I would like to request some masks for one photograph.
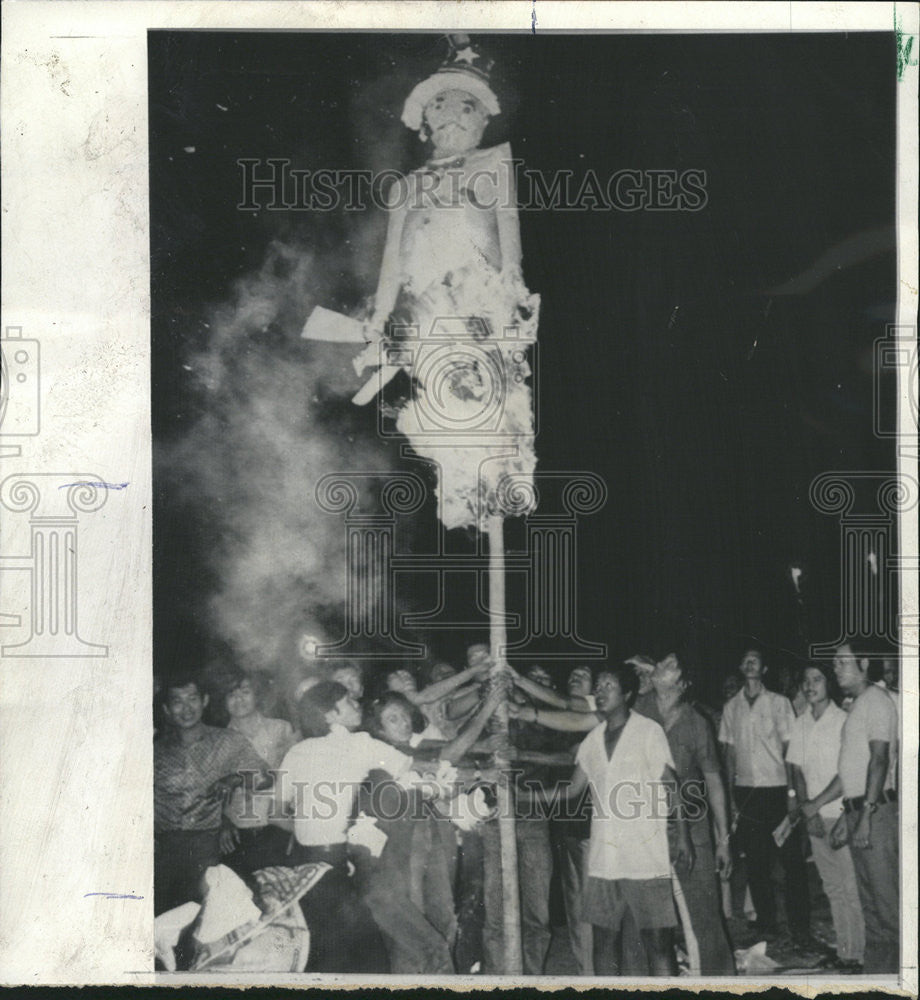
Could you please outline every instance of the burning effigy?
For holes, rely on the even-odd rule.
[[[353,363],[359,376],[371,367],[372,375],[352,399],[361,406],[376,398],[416,454],[438,468],[439,518],[447,529],[473,528],[488,538],[491,683],[499,691],[506,683],[504,517],[530,514],[534,506],[535,435],[529,352],[536,341],[540,299],[523,284],[520,232],[510,145],[479,148],[490,118],[501,111],[490,81],[491,63],[475,51],[466,35],[451,35],[448,60],[414,87],[404,103],[402,122],[432,148],[424,165],[393,183],[388,196],[389,219],[376,295],[363,323],[319,308],[310,315],[303,337],[366,344]],[[499,777],[497,791],[502,870],[490,875],[503,881],[502,945],[506,975],[521,970],[520,914],[518,908],[517,853],[508,777],[506,698],[502,697],[493,721]],[[409,374],[410,392],[390,403],[381,392],[401,370]]]
[[[389,193],[389,224],[373,309],[361,324],[319,309],[312,314],[303,335],[312,339],[363,339],[366,346],[353,362],[359,374],[373,368],[371,377],[353,398],[359,406],[371,402],[401,369],[411,377],[411,393],[388,410],[416,453],[439,467],[440,518],[446,527],[484,527],[485,517],[501,513],[499,484],[508,478],[529,480],[535,468],[533,404],[528,350],[536,341],[540,297],[528,291],[521,274],[521,243],[510,145],[481,149],[480,144],[490,117],[501,111],[489,81],[490,64],[472,48],[466,36],[451,36],[451,52],[443,65],[411,90],[402,113],[402,122],[432,146],[427,162],[395,183]]]

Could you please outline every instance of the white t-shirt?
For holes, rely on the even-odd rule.
[[[795,764],[802,770],[809,798],[813,798],[823,791],[837,774],[842,729],[848,715],[834,703],[830,701],[819,719],[815,719],[809,708],[793,722],[786,759],[789,764]],[[820,816],[833,819],[839,816],[842,805],[842,796],[820,808]]]
[[[763,689],[751,706],[742,688],[724,707],[719,733],[719,741],[735,747],[735,780],[737,785],[745,787],[773,787],[786,785],[783,746],[788,740],[795,717],[791,704],[785,696]]]
[[[895,789],[898,747],[898,714],[894,703],[887,691],[874,684],[870,684],[853,702],[843,727],[838,769],[843,787],[843,794],[847,799],[865,796],[868,764],[870,759],[869,741],[883,741],[889,744],[889,768],[884,785],[885,789]]]
[[[649,879],[669,876],[671,871],[667,832],[667,794],[662,779],[666,767],[674,767],[665,732],[657,723],[632,711],[608,762],[604,738],[607,723],[601,723],[590,732],[578,749],[576,761],[588,778],[593,804],[588,863],[588,876],[605,879]]]
[[[293,746],[285,756],[279,774],[281,801],[294,804],[294,833],[299,844],[310,846],[328,845],[344,842],[351,819],[357,788],[367,777],[371,770],[381,769],[396,779],[400,778],[411,768],[412,758],[393,747],[362,732],[351,732],[339,725],[334,725],[327,736],[307,739]]]

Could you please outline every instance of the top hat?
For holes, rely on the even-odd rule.
[[[401,118],[406,127],[418,131],[422,125],[424,108],[433,97],[446,90],[459,90],[467,92],[481,101],[490,116],[499,114],[501,109],[497,98],[490,86],[489,75],[494,61],[484,58],[472,48],[467,35],[452,35],[448,37],[450,48],[449,56],[436,72],[416,85],[406,100]]]

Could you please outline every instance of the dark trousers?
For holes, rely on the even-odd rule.
[[[683,893],[700,956],[700,974],[704,976],[730,976],[735,974],[735,963],[723,917],[721,902],[721,880],[716,868],[714,851],[708,829],[701,825],[708,821],[704,818],[703,822],[693,824],[692,840],[695,853],[695,861],[690,873],[679,876],[680,887]]]
[[[457,925],[457,935],[454,954],[457,971],[462,974],[469,973],[476,963],[483,963],[484,896],[483,847],[482,837],[478,831],[463,831],[460,845],[455,890]]]
[[[385,849],[380,859],[367,858],[366,873],[361,872],[361,889],[363,897],[386,942],[391,973],[408,975],[451,974],[455,972],[452,953],[456,932],[452,887],[453,864],[456,845],[452,827],[445,819],[421,818],[411,823],[411,849],[408,870]]]
[[[740,848],[746,853],[749,884],[759,924],[775,927],[777,919],[776,903],[772,878],[774,862],[778,853],[784,869],[784,896],[787,922],[790,933],[799,938],[810,934],[810,901],[807,870],[799,824],[780,850],[771,835],[787,814],[787,786],[755,787],[735,786],[735,802],[740,813],[736,835]]]
[[[385,973],[389,971],[387,953],[379,931],[368,908],[359,897],[354,880],[348,873],[346,848],[343,843],[328,850],[295,845],[291,855],[290,865],[321,861],[334,866],[302,897],[301,906],[310,935],[310,953],[306,971],[332,973]]]
[[[391,973],[405,975],[446,975],[454,972],[450,943],[428,918],[420,907],[411,899],[405,880],[405,874],[387,870],[373,877],[364,897],[369,910],[383,935],[387,947]]]
[[[274,866],[287,866],[291,864],[288,853],[292,834],[273,826],[254,829],[243,829],[239,831],[239,841],[236,848],[231,854],[224,856],[221,862],[236,873],[242,876],[261,869]]]
[[[846,818],[850,839],[850,848],[865,924],[864,973],[898,973],[900,966],[899,939],[899,865],[898,861],[899,811],[897,802],[881,802],[871,819],[869,848],[858,848],[851,841],[859,817],[858,813],[847,813]]]
[[[154,913],[159,914],[190,901],[201,901],[201,878],[206,868],[220,863],[219,828],[199,831],[168,831],[155,833],[154,868]]]
[[[591,924],[581,919],[582,898],[587,878],[587,862],[589,842],[587,838],[560,836],[557,843],[557,856],[570,946],[577,963],[579,975],[590,976],[594,974],[593,957],[593,929]]]
[[[553,867],[549,820],[540,818],[517,819],[515,825],[517,845],[523,967],[524,975],[542,975],[551,939],[549,908],[550,884]],[[490,821],[483,827],[485,898],[484,954],[484,972],[501,975],[504,970],[503,897],[500,839],[497,821]]]

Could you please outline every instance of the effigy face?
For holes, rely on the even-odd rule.
[[[436,154],[441,155],[460,155],[478,147],[482,139],[489,117],[482,103],[467,91],[453,89],[440,92],[424,107],[424,119],[430,131]]]

